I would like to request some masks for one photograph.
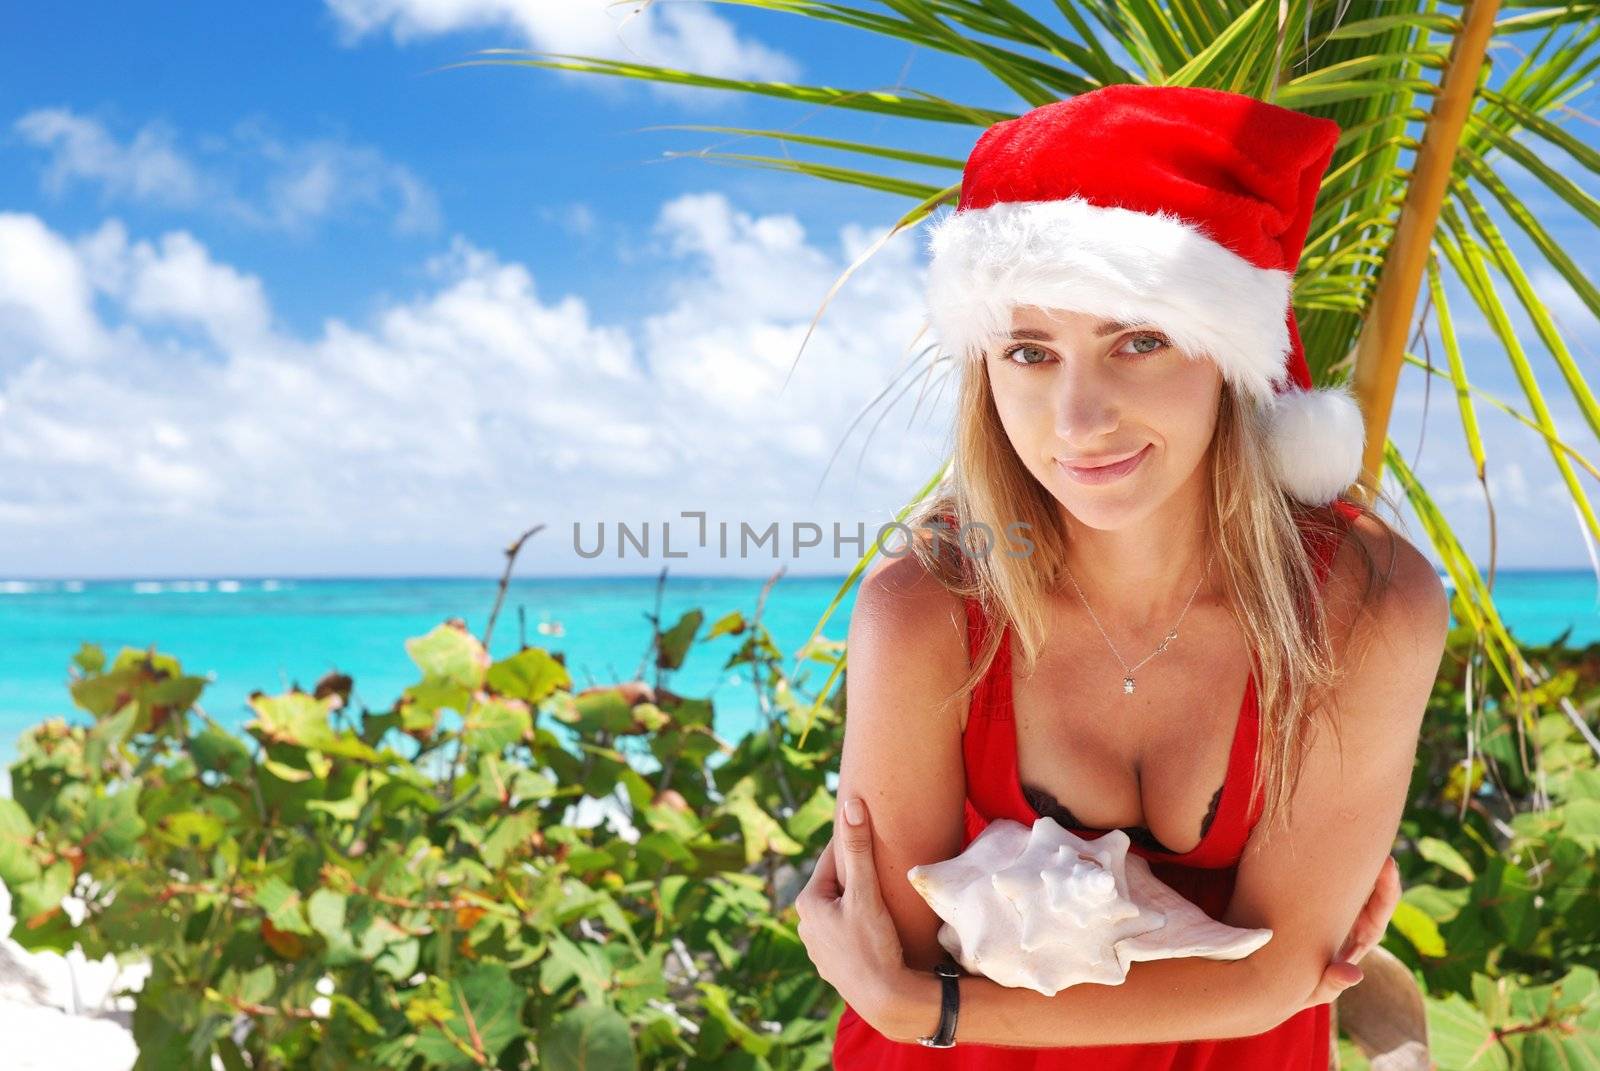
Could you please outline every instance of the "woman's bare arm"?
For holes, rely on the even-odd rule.
[[[935,936],[942,922],[910,884],[905,874],[911,867],[952,858],[962,851],[965,786],[959,701],[945,702],[968,672],[965,607],[909,555],[883,564],[864,578],[852,612],[847,644],[845,735],[837,800],[863,797],[873,817],[873,850],[882,896],[903,945],[907,967],[930,969],[946,957]],[[836,828],[843,828],[843,816],[835,813]]]
[[[1361,571],[1354,567],[1357,551],[1351,541],[1344,543],[1328,593],[1330,624],[1343,675],[1333,697],[1337,735],[1319,726],[1298,785],[1291,822],[1268,841],[1259,825],[1243,853],[1232,898],[1220,921],[1238,927],[1271,927],[1276,936],[1252,957],[1265,997],[1281,1011],[1267,1025],[1280,1021],[1310,993],[1366,898],[1370,881],[1392,849],[1405,804],[1427,702],[1438,673],[1449,624],[1448,600],[1433,566],[1419,551],[1396,535],[1391,548],[1388,532],[1369,520],[1357,521],[1356,535],[1390,579],[1378,602],[1360,609]]]

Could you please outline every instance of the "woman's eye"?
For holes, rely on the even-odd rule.
[[[1136,348],[1133,352],[1141,357],[1157,352],[1170,344],[1163,336],[1151,334],[1136,335],[1130,340],[1130,344],[1136,344],[1147,341],[1155,344],[1149,347],[1141,349]]]
[[[1049,356],[1049,352],[1040,347],[1026,343],[1012,347],[1004,352],[1003,358],[1011,363],[1026,366],[1031,366],[1045,363]],[[1016,359],[1015,355],[1026,351],[1031,351],[1042,356],[1038,360]]]

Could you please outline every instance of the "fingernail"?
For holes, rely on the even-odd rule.
[[[864,818],[864,808],[859,798],[852,798],[847,801],[844,809],[847,822],[852,825],[860,825]]]

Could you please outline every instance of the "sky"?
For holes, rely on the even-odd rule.
[[[978,128],[897,120],[727,93],[526,67],[460,66],[491,47],[628,58],[717,75],[871,89],[911,86],[975,106],[1020,112],[1023,103],[974,64],[858,31],[731,4],[606,5],[602,0],[310,0],[250,6],[87,4],[15,7],[0,38],[0,578],[494,574],[517,533],[544,522],[519,559],[518,575],[654,574],[662,567],[710,574],[843,573],[869,538],[936,470],[949,447],[950,392],[906,375],[921,341],[923,254],[916,233],[890,239],[828,300],[833,284],[910,206],[901,197],[695,157],[700,150],[772,154],[773,143],[657,126],[684,124],[790,129],[965,158]],[[1483,406],[1502,567],[1587,568],[1591,554],[1541,439]],[[1390,429],[1477,556],[1487,555],[1488,529],[1449,393],[1406,370]],[[1574,292],[1542,266],[1534,278],[1593,384],[1600,384],[1600,327]],[[1470,372],[1483,388],[1525,407],[1499,346],[1452,292]],[[1598,267],[1591,224],[1516,172],[1512,183],[1587,271]],[[1530,326],[1516,322],[1561,430],[1591,459],[1600,452]],[[782,547],[720,554],[716,529],[776,525]],[[1591,146],[1598,142],[1592,89],[1561,123]],[[653,535],[647,551],[616,556],[621,526]],[[795,555],[794,523],[816,523],[823,543]],[[574,551],[573,522],[588,548],[605,532],[606,554],[586,559]],[[660,541],[664,521],[680,554],[669,562]],[[708,550],[698,552],[699,512],[708,518]]]

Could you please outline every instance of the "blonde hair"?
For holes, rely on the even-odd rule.
[[[1231,609],[1254,656],[1261,729],[1248,807],[1265,792],[1261,823],[1286,822],[1288,807],[1318,715],[1338,678],[1325,608],[1306,538],[1339,538],[1349,525],[1332,506],[1307,507],[1285,494],[1273,477],[1263,409],[1224,381],[1216,427],[1208,453],[1212,490],[1207,511],[1208,538],[1218,549],[1216,560]],[[988,671],[1009,623],[1024,675],[1032,671],[1045,642],[1045,596],[1063,582],[1067,536],[1057,500],[1030,473],[1015,452],[999,419],[983,358],[961,360],[951,472],[937,490],[914,508],[904,523],[933,535],[910,540],[910,550],[952,594],[979,601],[991,625],[959,694],[968,694]],[[1354,540],[1367,569],[1362,605],[1371,599],[1379,573],[1364,543]],[[1007,539],[1033,543],[1025,557],[1007,553]],[[1364,516],[1376,516],[1363,502],[1343,495],[1340,500]],[[951,516],[968,541],[961,547],[949,525]]]

